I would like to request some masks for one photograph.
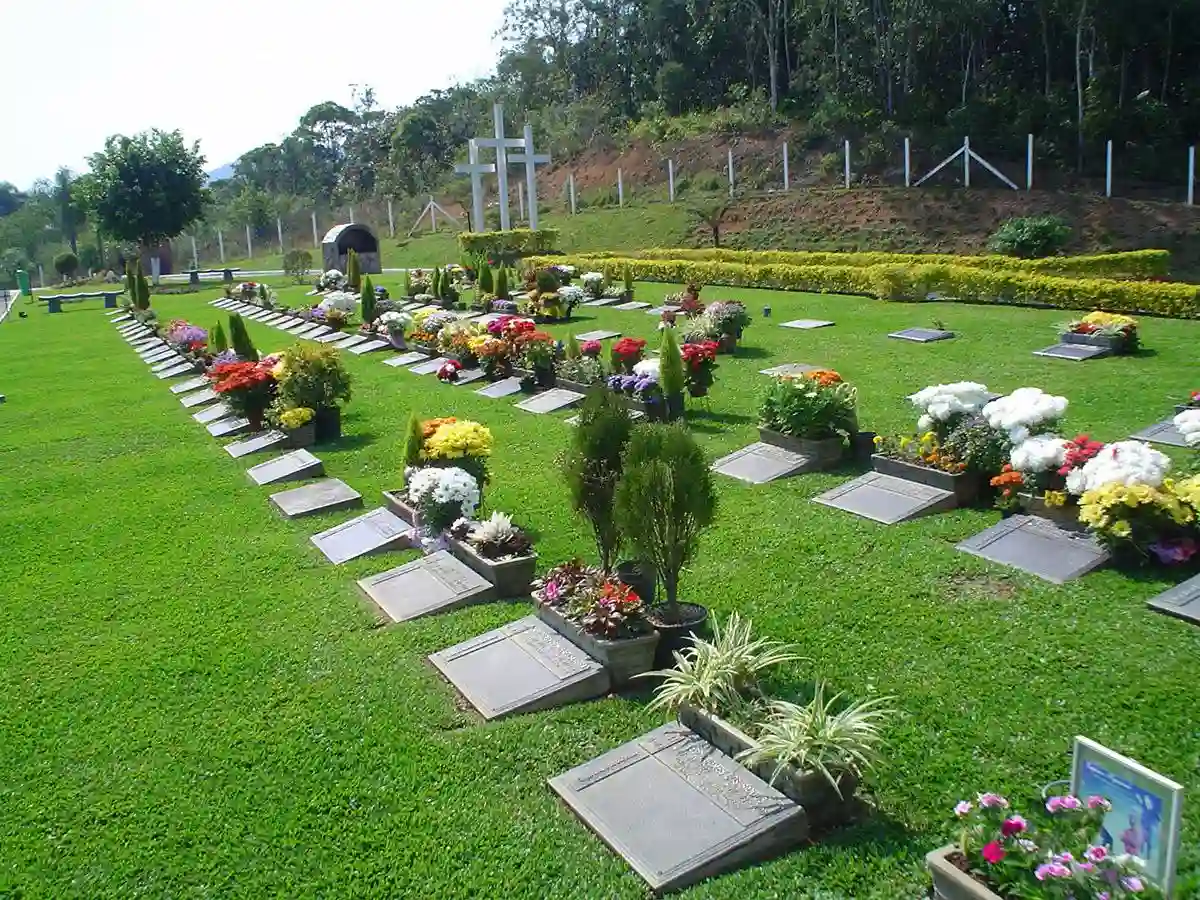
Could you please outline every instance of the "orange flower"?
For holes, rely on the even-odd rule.
[[[1005,488],[1004,496],[1011,496],[1011,486],[1022,486],[1024,483],[1022,474],[1019,471],[1015,471],[1010,464],[1005,464],[1001,473],[990,480],[991,487]]]
[[[423,439],[429,439],[443,424],[452,424],[457,421],[455,417],[446,417],[442,418],[435,418],[426,420],[421,423]]]
[[[838,372],[831,370],[813,370],[804,374],[805,378],[815,381],[821,386],[831,386],[842,382],[843,380]]]

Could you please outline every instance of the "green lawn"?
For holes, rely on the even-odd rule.
[[[0,571],[0,846],[0,897],[334,897],[643,898],[643,883],[554,800],[544,780],[661,723],[635,695],[481,725],[425,661],[426,654],[527,613],[527,603],[497,603],[386,628],[352,582],[415,556],[401,553],[333,568],[309,545],[308,536],[347,516],[287,523],[270,512],[266,488],[256,488],[117,335],[95,301],[0,324]],[[785,673],[783,688],[819,676],[853,695],[891,694],[902,713],[889,729],[887,757],[864,791],[878,806],[875,816],[777,859],[690,889],[687,898],[916,900],[926,886],[922,855],[949,835],[947,816],[956,799],[990,788],[1031,800],[1044,782],[1067,776],[1072,736],[1085,733],[1198,791],[1196,674],[1200,629],[1147,612],[1143,603],[1167,583],[1104,571],[1059,588],[956,552],[952,544],[997,520],[998,513],[968,509],[888,528],[811,503],[809,498],[851,476],[849,472],[810,475],[756,488],[719,478],[720,514],[684,584],[684,598],[750,616],[761,633],[798,643],[810,661]],[[774,318],[755,322],[737,359],[722,358],[710,410],[693,409],[691,426],[713,458],[751,442],[763,366],[791,361],[830,365],[859,386],[862,426],[879,432],[912,427],[905,394],[932,382],[975,379],[1003,392],[1029,383],[1071,398],[1066,428],[1111,440],[1164,417],[1193,383],[1198,323],[1144,321],[1145,355],[1078,364],[1035,358],[1063,313],[1007,308],[889,305],[853,298],[707,289],[704,300],[735,296]],[[542,418],[367,358],[347,358],[357,382],[341,444],[319,449],[327,469],[375,501],[381,489],[399,486],[402,431],[410,413],[475,417],[494,429],[497,446],[488,501],[537,531],[544,565],[590,550],[586,529],[568,510],[553,464],[568,437],[567,413]],[[656,320],[640,313],[584,309],[577,330],[603,326],[649,337]],[[215,323],[214,292],[156,299],[159,315]],[[928,347],[886,339],[887,332],[940,318],[962,337]],[[795,316],[836,319],[836,328],[801,333],[775,326]],[[248,322],[262,351],[282,347],[280,333]],[[1196,803],[1185,809],[1185,844],[1200,838]],[[645,284],[638,295],[656,300],[673,287]]]

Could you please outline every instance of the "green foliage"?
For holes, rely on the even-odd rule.
[[[198,144],[186,145],[180,132],[164,132],[156,129],[130,138],[118,135],[107,138],[104,150],[89,157],[91,173],[86,190],[88,202],[101,229],[116,240],[139,243],[142,247],[153,247],[176,236],[202,216],[210,195],[204,170],[204,159]]]
[[[634,284],[634,280],[631,267],[625,264],[622,271],[622,277],[626,298],[631,299],[633,295]]]
[[[420,417],[414,411],[409,418],[403,448],[405,465],[405,469],[419,467],[421,464],[421,455],[424,439],[423,431]]]
[[[479,267],[477,283],[480,293],[485,294],[495,294],[495,284],[491,268],[485,261]]]
[[[144,274],[140,255],[136,262],[133,281],[135,292],[135,300],[134,305],[140,310],[144,311],[150,309],[150,286]]]
[[[348,288],[352,291],[356,291],[360,290],[361,284],[361,274],[360,263],[357,252],[351,248],[347,255],[347,269],[346,273]]]
[[[509,265],[519,259],[527,256],[554,251],[559,236],[557,230],[549,228],[540,228],[536,230],[526,229],[513,229],[506,231],[472,232],[463,232],[458,235],[459,244],[463,252],[475,256],[483,256],[488,260],[503,265]]]
[[[601,567],[605,572],[613,572],[622,543],[622,531],[618,522],[614,499],[621,479],[622,457],[634,427],[625,406],[616,395],[602,387],[590,389],[582,407],[577,427],[572,431],[571,444],[562,461],[561,468],[574,509],[587,518],[592,530]]]
[[[664,588],[668,608],[677,605],[679,573],[697,551],[701,532],[712,522],[716,507],[716,495],[708,462],[691,433],[681,423],[640,425],[635,428],[624,457],[624,472],[616,492],[617,523],[639,558],[654,564]]]
[[[79,267],[79,260],[77,255],[69,250],[65,250],[55,255],[53,262],[54,269],[60,276],[65,278],[73,276]]]
[[[333,408],[351,399],[351,376],[344,366],[340,352],[331,346],[316,344],[296,344],[283,353],[284,372],[279,383],[279,397],[285,407],[306,407],[316,410]]]
[[[684,64],[672,60],[664,63],[658,70],[655,81],[658,95],[667,112],[673,116],[679,115],[689,104],[692,86],[692,73]]]
[[[1071,229],[1060,217],[1044,216],[1012,218],[1004,222],[989,241],[989,249],[996,253],[1023,258],[1041,258],[1054,255],[1066,245],[1071,236]]]
[[[259,355],[248,333],[245,323],[240,314],[232,312],[229,316],[229,335],[231,348],[241,361],[255,361],[259,360]]]
[[[222,324],[219,321],[211,331],[209,337],[209,349],[214,355],[225,351],[230,348],[229,342]]]
[[[579,342],[575,335],[571,334],[568,338],[565,347],[565,358],[568,360],[578,360],[582,356]]]
[[[953,428],[942,443],[941,449],[952,459],[965,463],[968,470],[995,476],[1009,460],[1013,445],[1007,433],[991,426],[981,417],[965,419]]]
[[[857,432],[856,391],[851,385],[843,382],[825,385],[804,376],[797,378],[774,378],[765,390],[760,409],[760,421],[763,427],[793,437],[810,440],[821,440],[836,437],[848,437]]]
[[[312,255],[308,250],[300,249],[294,249],[287,252],[283,258],[282,265],[285,274],[297,283],[303,282],[311,271],[313,263]]]
[[[534,274],[535,282],[539,291],[545,293],[554,293],[561,287],[558,277],[553,271],[548,268],[539,268]]]
[[[664,394],[668,397],[684,392],[686,382],[683,363],[678,342],[674,328],[663,328],[660,349],[660,385]]]
[[[405,297],[409,297],[413,296],[411,272],[406,267],[402,273],[401,284],[401,296]]]
[[[435,299],[441,299],[441,285],[442,271],[440,267],[435,267],[430,274],[431,283],[430,292]]]
[[[257,293],[258,299],[265,304],[269,299],[269,292],[265,283],[259,283]]]
[[[362,279],[361,302],[361,312],[363,323],[368,324],[373,322],[377,316],[376,311],[376,296],[373,284],[369,275],[365,275]]]
[[[508,275],[507,270],[502,267],[497,272],[495,284],[495,294],[498,299],[509,300],[510,293]]]
[[[15,273],[19,270],[29,270],[29,264],[28,259],[24,251],[18,248],[9,248],[0,253],[0,271],[3,271],[11,279],[15,280]]]
[[[689,213],[696,219],[698,223],[708,228],[710,232],[713,248],[720,248],[720,235],[724,219],[731,207],[729,203],[723,200],[717,200],[689,208]]]

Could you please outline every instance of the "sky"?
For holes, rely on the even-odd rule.
[[[84,172],[88,155],[102,149],[105,137],[150,129],[181,130],[187,140],[199,140],[210,171],[235,160],[242,152],[290,134],[303,112],[325,99],[351,105],[352,85],[373,86],[379,105],[396,108],[429,91],[488,74],[495,68],[504,0],[194,0],[182,2],[135,0],[0,0],[0,117],[0,178],[26,190],[36,178],[50,177],[61,164]]]

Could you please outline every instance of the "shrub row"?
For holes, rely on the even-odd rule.
[[[996,270],[956,265],[872,265],[868,266],[767,264],[753,265],[732,262],[581,257],[532,257],[526,261],[537,267],[561,262],[602,272],[611,280],[621,279],[627,265],[634,279],[679,284],[693,283],[868,296],[883,300],[912,302],[934,300],[1055,307],[1064,309],[1093,310],[1183,318],[1200,318],[1200,287],[1191,284],[1064,277],[1027,272]]]
[[[489,259],[506,261],[539,253],[554,252],[558,237],[558,230],[549,228],[535,229],[514,229],[506,231],[476,232],[463,232],[458,235],[459,245],[463,252],[475,256],[483,255]]]
[[[956,265],[998,271],[1011,271],[1073,277],[1141,280],[1164,277],[1169,273],[1170,253],[1166,250],[1140,250],[1104,254],[1023,259],[996,255],[980,256],[959,256],[943,254],[912,254],[877,252],[744,251],[724,249],[652,248],[627,255],[642,259],[740,263],[748,265],[847,266],[859,267],[881,265]],[[619,254],[595,253],[584,256],[597,259],[608,258]]]

